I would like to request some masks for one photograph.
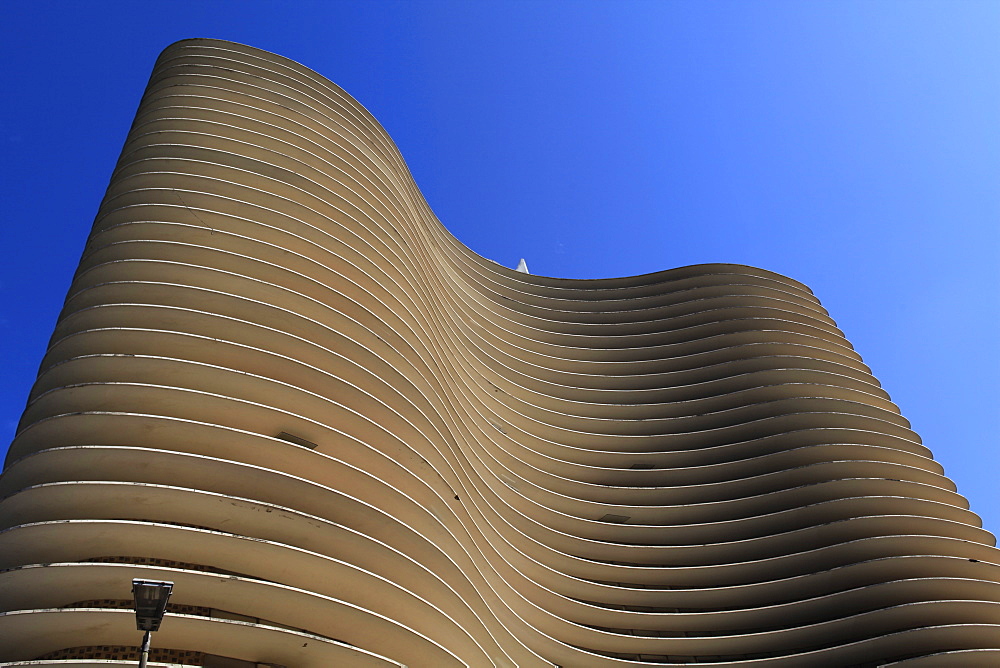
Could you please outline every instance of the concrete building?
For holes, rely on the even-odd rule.
[[[238,44],[198,39],[169,46],[157,63],[92,231],[0,481],[0,665],[130,665],[138,645],[129,591],[132,577],[175,582],[169,613],[153,639],[152,663],[212,666],[610,666],[687,664],[767,667],[1000,665],[1000,556],[995,543],[808,288],[769,271],[726,264],[694,266],[628,278],[577,280],[549,278],[498,266],[469,251],[434,219],[388,135],[360,105],[324,78],[289,60]]]

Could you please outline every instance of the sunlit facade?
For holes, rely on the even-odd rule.
[[[464,248],[432,215],[389,136],[359,104],[323,77],[287,59],[239,44],[203,39],[178,42],[161,54],[109,185],[0,480],[0,665],[133,665],[140,637],[130,607],[132,578],[175,582],[167,617],[154,635],[151,662],[224,668],[366,666],[611,666],[692,664],[716,666],[1000,666],[1000,555],[993,540],[809,289],[781,275],[741,265],[699,265],[628,278],[579,280],[549,278],[502,267]]]

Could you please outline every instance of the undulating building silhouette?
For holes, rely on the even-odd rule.
[[[1000,551],[809,289],[775,273],[738,265],[701,265],[628,278],[570,281],[504,268],[466,249],[435,220],[388,135],[360,105],[326,79],[285,58],[229,42],[197,39],[174,44],[158,60],[104,199],[0,480],[0,664],[5,665],[127,665],[137,654],[129,588],[132,577],[175,582],[169,613],[153,640],[152,662],[223,667],[258,666],[603,666],[682,664],[779,667],[1000,665]]]

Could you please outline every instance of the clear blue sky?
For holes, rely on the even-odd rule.
[[[218,37],[254,45],[300,61],[344,87],[380,120],[398,145],[441,222],[476,252],[512,267],[523,255],[533,273],[572,277],[624,276],[701,262],[738,262],[771,269],[810,284],[990,529],[1000,531],[1000,447],[1000,351],[1000,2],[666,2],[88,2],[23,1],[6,3],[0,43],[4,102],[1,109],[4,258],[0,279],[5,308],[0,319],[5,354],[0,411],[0,448],[9,443],[92,221],[154,59],[165,45],[186,37]]]

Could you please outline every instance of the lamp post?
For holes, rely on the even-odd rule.
[[[173,583],[168,581],[156,581],[133,579],[132,586],[136,616],[137,629],[145,632],[142,643],[139,667],[146,668],[152,632],[158,630],[166,609],[167,603],[172,591]]]

